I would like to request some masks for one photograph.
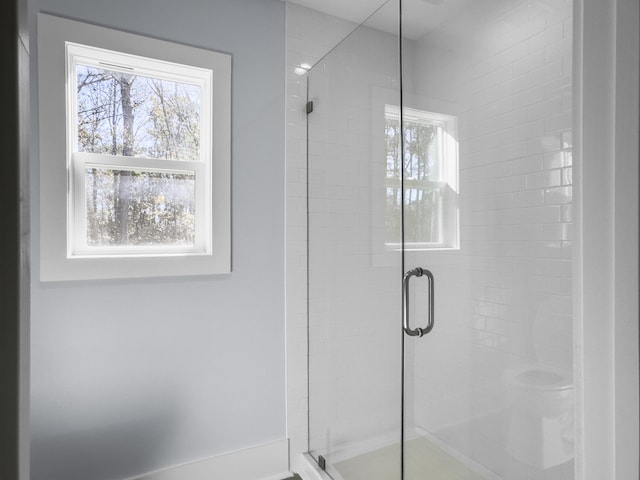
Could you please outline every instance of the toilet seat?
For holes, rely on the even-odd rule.
[[[574,456],[573,442],[569,440],[568,432],[573,430],[573,401],[574,389],[571,373],[552,366],[538,363],[529,363],[510,368],[505,373],[505,379],[509,388],[510,416],[506,445],[506,450],[515,460],[540,470],[550,468],[571,460]]]
[[[573,382],[570,374],[558,368],[541,364],[532,363],[528,364],[524,364],[508,369],[505,373],[507,382],[513,386],[536,391],[558,391],[569,390],[573,388]]]
[[[507,452],[517,461],[539,470],[544,470],[570,461],[574,456],[574,446],[568,433],[573,431],[573,412],[574,390],[570,350],[561,348],[548,348],[549,341],[556,327],[557,317],[547,313],[554,312],[553,297],[541,301],[530,325],[531,333],[532,360],[506,369],[503,378],[507,386],[510,412],[506,448]],[[567,365],[567,369],[562,369],[553,365]]]

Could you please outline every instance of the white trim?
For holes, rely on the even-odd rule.
[[[231,69],[231,55],[164,41],[52,16],[39,13],[38,18],[38,51],[40,160],[40,281],[48,281],[190,275],[205,275],[227,273],[231,271]],[[213,136],[211,144],[201,147],[213,149],[211,171],[205,170],[206,175],[212,177],[211,199],[204,202],[211,206],[212,237],[209,252],[156,255],[69,258],[67,247],[67,190],[69,186],[68,170],[66,166],[67,138],[66,132],[65,63],[67,42],[71,42],[202,69],[212,70],[213,94]]]
[[[577,162],[574,169],[577,236],[574,304],[576,403],[576,480],[638,479],[639,426],[638,409],[638,15],[637,0],[575,0],[574,34],[575,58],[575,107],[574,133]]]
[[[150,58],[71,42],[66,42],[67,55],[75,60],[68,65],[70,69],[70,78],[74,78],[76,65],[80,64],[97,68],[118,71],[125,73],[134,73],[141,76],[147,76],[179,83],[188,83],[202,87],[211,81],[212,74],[210,69],[186,65],[179,63]]]
[[[290,475],[288,463],[288,439],[282,439],[273,442],[245,449],[174,466],[132,477],[125,480],[203,480],[213,479],[236,480],[279,480]]]
[[[639,28],[640,8],[637,0],[617,1],[616,106],[616,157],[614,197],[615,213],[615,319],[615,399],[616,445],[615,458],[616,478],[640,478],[638,462],[640,448],[639,385],[638,319],[639,315],[638,294],[640,290],[638,272],[639,255],[638,251],[639,157],[638,134],[640,130],[639,111],[639,61],[638,53],[640,49]]]

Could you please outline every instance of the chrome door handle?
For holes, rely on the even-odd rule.
[[[419,267],[417,267],[404,274],[402,283],[403,295],[403,328],[406,334],[410,336],[416,336],[421,337],[431,331],[434,325],[434,279],[432,274],[429,270]],[[414,276],[419,277],[426,276],[428,281],[429,300],[428,307],[428,316],[426,328],[418,328],[412,329],[409,325],[409,280]]]

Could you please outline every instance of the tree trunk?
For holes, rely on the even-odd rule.
[[[134,80],[131,75],[122,74],[118,76],[120,88],[123,117],[123,139],[122,156],[133,156],[133,132],[134,118],[133,107],[131,97],[131,86]],[[128,221],[131,196],[131,171],[126,170],[120,172],[120,178],[118,190],[118,208],[116,212],[118,227],[119,240],[118,244],[125,245],[129,243],[129,229]]]

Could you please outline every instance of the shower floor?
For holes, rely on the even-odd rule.
[[[449,480],[487,480],[485,477],[474,471],[446,452],[425,438],[419,437],[405,442],[405,480],[424,480],[428,479]],[[400,446],[397,444],[386,447],[339,462],[333,465],[332,473],[336,480],[399,480],[400,476]]]

